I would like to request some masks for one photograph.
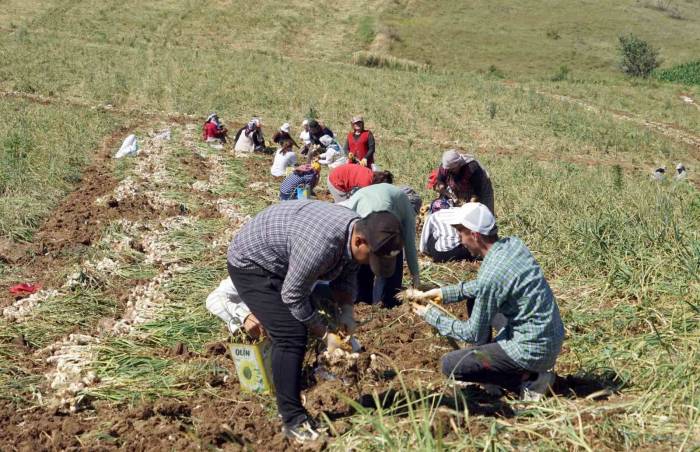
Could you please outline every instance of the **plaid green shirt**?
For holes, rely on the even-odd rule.
[[[441,313],[438,309],[429,308],[425,316],[425,321],[437,328],[440,334],[479,345],[488,342],[492,319],[500,311],[508,320],[508,325],[497,335],[496,340],[510,358],[526,369],[537,372],[549,370],[553,367],[561,348],[564,337],[564,329],[556,301],[539,265],[523,242],[515,237],[506,237],[495,242],[485,257],[475,280],[441,288],[445,305],[470,298],[476,298],[472,314],[467,321],[460,321]]]

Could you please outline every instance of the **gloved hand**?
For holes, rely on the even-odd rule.
[[[440,305],[442,304],[442,292],[441,288],[436,288],[428,291],[413,290],[411,294],[411,298],[415,300],[425,301],[425,302],[429,301],[435,304]]]
[[[428,308],[428,306],[427,305],[423,305],[416,303],[411,303],[411,307],[413,312],[420,317],[423,318],[427,312]]]
[[[418,274],[414,275],[412,275],[412,279],[411,286],[414,288],[418,288],[420,284],[420,275]]]
[[[362,158],[364,159],[360,160],[360,165],[364,167],[366,167],[368,163],[366,158]]]
[[[341,349],[347,351],[351,349],[349,345],[336,333],[327,333],[324,338],[326,344],[327,352],[332,353],[337,349]]]
[[[357,327],[357,324],[354,318],[354,304],[340,304],[339,309],[339,316],[337,320],[341,329],[346,333],[352,335],[355,331]]]

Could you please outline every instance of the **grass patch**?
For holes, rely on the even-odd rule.
[[[358,38],[362,44],[366,46],[372,43],[376,35],[376,29],[375,31],[376,22],[375,18],[371,16],[363,16],[358,20],[357,31]]]
[[[663,81],[688,85],[700,85],[700,60],[699,60],[677,65],[667,69],[660,69],[654,72],[654,77],[662,81]]]
[[[352,54],[352,64],[373,68],[385,68],[395,70],[399,70],[415,72],[425,71],[428,70],[428,65],[409,60],[367,51],[359,51]]]
[[[117,303],[107,295],[97,290],[85,289],[78,289],[70,293],[58,295],[43,302],[36,307],[29,316],[20,323],[11,324],[5,326],[16,335],[21,334],[30,346],[40,348],[68,334],[77,331],[91,331],[101,318],[115,316]]]
[[[11,100],[3,99],[0,103],[0,235],[18,241],[31,241],[33,233],[47,213],[55,206],[59,199],[81,181],[81,171],[90,160],[101,139],[119,125],[109,114],[88,109],[45,106],[21,100]]]
[[[206,383],[213,376],[229,372],[208,360],[192,360],[184,362],[155,355],[152,345],[146,345],[130,339],[115,339],[107,343],[98,346],[98,357],[92,368],[101,376],[101,383],[97,387],[86,390],[83,394],[91,397],[118,402],[124,401],[133,402],[152,400],[162,397],[176,397],[181,398],[191,396],[197,391],[206,387]]]

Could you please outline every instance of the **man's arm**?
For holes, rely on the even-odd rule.
[[[404,248],[409,269],[412,275],[419,275],[420,269],[418,262],[415,240],[416,220],[412,205],[405,194],[401,197],[402,201],[402,224],[404,243]]]
[[[281,293],[282,301],[288,308],[295,319],[307,325],[311,325],[323,321],[309,298],[313,284],[317,279],[317,273],[315,270],[316,256],[308,255],[293,248],[289,261],[288,270],[283,283]]]
[[[421,233],[419,248],[420,253],[427,253],[427,244],[432,232],[432,224],[434,220],[432,215],[429,215],[423,226]]]
[[[443,287],[441,289],[443,304],[449,304],[461,301],[470,298],[476,298],[479,286],[478,279],[468,281],[464,281],[457,284]]]
[[[489,297],[477,299],[471,316],[465,322],[443,313],[438,309],[430,305],[424,317],[425,321],[437,329],[441,335],[450,337],[474,344],[481,345],[488,342],[491,325],[491,321],[496,312],[497,302]]]
[[[343,269],[338,277],[330,282],[330,286],[335,301],[339,303],[354,303],[357,293],[357,274],[359,267],[353,263],[348,263]],[[335,298],[337,294],[339,298]]]
[[[375,151],[375,140],[373,135],[372,132],[368,132],[368,151],[365,157],[368,160],[372,159]]]
[[[306,325],[322,322],[321,318],[311,302],[310,297],[312,287],[322,274],[335,265],[337,261],[336,246],[321,246],[303,237],[290,237],[292,245],[289,254],[289,261],[287,273],[281,291],[282,301],[289,307],[290,311],[295,318]],[[331,282],[331,289],[343,291],[347,288],[353,289],[356,284],[356,276],[351,280],[345,281],[352,273],[347,273],[345,268],[338,279],[344,276],[345,285]],[[356,291],[350,290],[351,295]]]
[[[471,179],[470,182],[476,195],[478,196],[479,202],[487,206],[492,213],[494,212],[494,195],[491,181],[484,168],[478,167]]]

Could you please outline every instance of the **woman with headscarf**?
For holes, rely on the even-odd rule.
[[[491,181],[487,171],[473,156],[459,153],[452,148],[443,153],[441,166],[437,170],[435,178],[429,182],[429,187],[435,189],[441,196],[445,196],[457,202],[472,202],[477,201],[487,206],[492,213],[494,213],[494,195]]]
[[[240,129],[236,134],[234,150],[236,151],[249,153],[255,151],[259,151],[264,149],[265,145],[262,129],[262,125],[260,119],[255,117],[250,120],[247,125]]]
[[[227,130],[220,121],[216,113],[211,113],[207,118],[203,126],[203,140],[208,142],[213,141],[219,141],[225,144],[227,136]]]

